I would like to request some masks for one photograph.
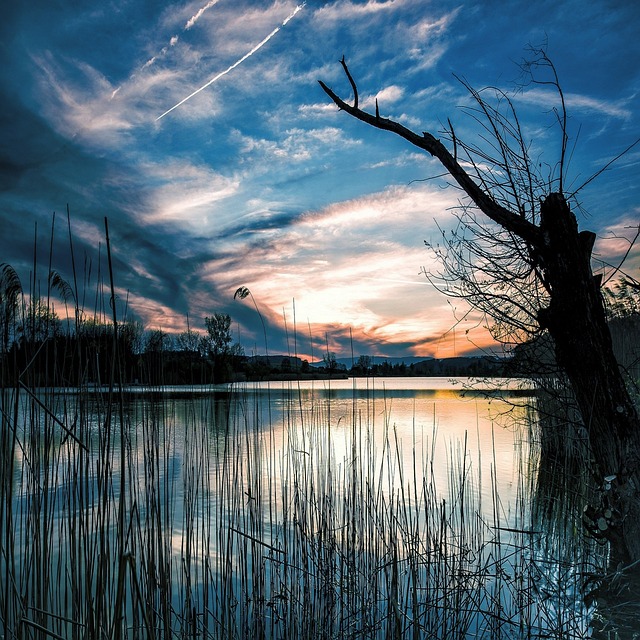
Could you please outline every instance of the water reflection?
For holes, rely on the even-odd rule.
[[[62,636],[123,624],[125,632],[220,637],[389,637],[395,634],[434,637],[542,637],[556,631],[567,637],[584,637],[594,610],[583,606],[579,587],[592,550],[575,543],[575,528],[558,526],[546,501],[557,491],[534,484],[538,462],[528,439],[535,426],[532,391],[524,385],[414,378],[249,384],[216,388],[129,389],[111,406],[102,394],[70,394],[56,389],[42,395],[51,412],[38,412],[28,398],[21,399],[14,449],[13,519],[3,521],[3,539],[12,539],[14,549],[0,560],[3,575],[11,575],[16,588],[2,590],[5,632],[20,624],[23,600],[42,612],[36,622]],[[59,421],[73,429],[75,440],[60,432]]]

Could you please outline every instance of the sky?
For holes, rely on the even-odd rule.
[[[441,230],[453,227],[461,194],[437,176],[442,172],[431,158],[390,133],[375,130],[339,111],[321,90],[319,79],[350,101],[352,92],[339,62],[343,55],[358,85],[361,108],[374,109],[418,132],[439,133],[450,119],[459,137],[474,143],[484,134],[465,112],[471,98],[459,78],[478,89],[491,85],[512,94],[525,135],[542,166],[553,166],[558,160],[557,97],[546,85],[522,85],[522,65],[530,46],[543,46],[557,68],[569,116],[569,185],[581,185],[640,136],[640,5],[630,0],[477,1],[421,0],[254,1],[38,0],[7,4],[0,26],[0,261],[16,268],[26,291],[35,290],[45,292],[49,264],[71,283],[76,279],[81,306],[90,313],[100,306],[95,295],[108,281],[104,218],[108,224],[118,314],[162,331],[204,330],[204,316],[228,312],[235,336],[249,353],[293,353],[316,360],[328,349],[340,356],[367,355],[448,357],[494,350],[484,319],[438,292],[423,274],[439,268],[424,242],[437,242]],[[579,225],[599,234],[594,256],[607,275],[628,249],[628,241],[640,221],[639,144],[580,191]],[[637,278],[640,252],[633,247],[625,268]],[[233,298],[241,285],[251,290],[248,298]]]

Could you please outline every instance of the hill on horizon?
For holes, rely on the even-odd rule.
[[[408,365],[435,359],[431,356],[385,356],[378,355],[374,356],[369,356],[372,364],[380,364],[384,362],[387,362],[392,365],[405,363],[404,364]],[[368,355],[366,354],[362,354],[352,357],[337,357],[336,362],[345,366],[349,369],[358,362],[359,355]],[[310,365],[315,367],[322,366],[326,363],[322,360],[310,362]]]

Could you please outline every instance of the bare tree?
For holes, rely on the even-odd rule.
[[[171,335],[160,329],[154,329],[148,331],[146,336],[145,351],[147,353],[161,354],[169,349],[171,341]]]
[[[591,510],[592,517],[601,517],[606,524],[602,528],[616,554],[630,561],[640,561],[640,425],[637,411],[615,358],[601,291],[601,278],[592,272],[591,255],[596,236],[592,231],[581,230],[569,205],[578,190],[566,194],[565,179],[567,164],[567,117],[562,89],[554,67],[543,50],[535,50],[527,70],[531,81],[550,85],[557,93],[560,105],[555,111],[560,133],[559,158],[545,179],[530,156],[530,146],[525,140],[513,103],[505,93],[495,88],[487,88],[497,100],[493,107],[482,93],[463,82],[475,101],[469,113],[482,128],[477,145],[461,142],[450,122],[444,134],[450,149],[430,132],[417,133],[394,121],[380,116],[378,104],[373,114],[359,108],[358,88],[343,57],[341,63],[354,94],[353,105],[344,101],[321,81],[322,88],[341,110],[373,127],[392,132],[440,161],[464,199],[458,213],[458,228],[439,251],[444,269],[444,291],[465,299],[494,318],[496,337],[521,340],[544,331],[552,338],[556,362],[565,371],[589,437],[597,482],[608,488]],[[546,79],[538,79],[533,72],[546,71]]]

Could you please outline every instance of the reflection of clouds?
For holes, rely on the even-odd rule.
[[[507,507],[517,497],[520,454],[526,460],[527,448],[520,440],[519,430],[496,425],[495,418],[498,413],[508,415],[511,427],[525,422],[526,400],[505,393],[504,397],[489,399],[478,394],[465,397],[461,384],[453,385],[447,380],[423,378],[411,380],[412,389],[402,387],[402,381],[391,379],[368,379],[301,382],[291,394],[290,383],[270,383],[268,390],[259,383],[246,385],[252,401],[247,403],[248,421],[256,421],[250,412],[261,411],[261,420],[266,414],[265,401],[270,400],[272,426],[268,436],[275,439],[277,446],[273,450],[287,452],[287,445],[302,451],[303,443],[292,440],[298,436],[295,416],[304,416],[305,427],[320,431],[307,447],[318,455],[325,453],[326,429],[331,428],[331,453],[335,462],[348,468],[355,448],[360,458],[372,462],[370,469],[382,469],[386,481],[398,482],[415,468],[421,485],[424,470],[431,469],[441,496],[446,497],[449,490],[453,490],[451,470],[464,463],[478,492],[482,494],[482,505],[478,505],[485,515],[493,515],[492,484],[480,482],[481,478],[494,478],[498,484],[499,494],[509,518],[517,515]],[[352,429],[354,416],[367,416],[363,429]],[[388,436],[395,455],[385,460]],[[271,481],[278,476],[278,471],[270,470]],[[368,439],[375,445],[364,452]],[[276,402],[281,391],[283,403]],[[392,427],[390,433],[384,425]]]

